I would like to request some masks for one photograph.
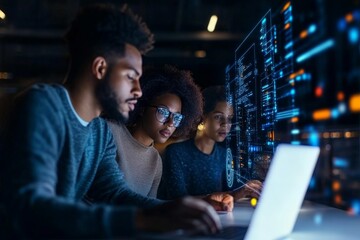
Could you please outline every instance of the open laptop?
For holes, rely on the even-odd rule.
[[[264,187],[253,215],[247,233],[246,231],[245,240],[258,239],[277,239],[289,235],[292,231],[302,204],[315,166],[320,152],[319,147],[282,144],[280,144],[277,148],[264,183]]]
[[[315,166],[320,152],[319,147],[284,144],[280,144],[277,148],[265,180],[262,192],[248,228],[239,226],[232,226],[224,229],[224,233],[205,237],[213,239],[222,239],[269,240],[280,239],[289,235],[292,231],[294,226],[312,175]],[[231,231],[232,237],[228,236],[227,229]]]
[[[289,235],[292,231],[294,226],[306,192],[315,166],[320,152],[319,147],[284,144],[279,144],[277,148],[266,177],[261,195],[248,227],[240,226],[232,226],[226,227],[219,234],[202,236],[190,236],[185,233],[184,235],[180,234],[176,236],[172,235],[153,236],[146,239],[165,239],[169,238],[174,239],[178,238],[183,239],[234,239],[257,240],[269,240],[280,239]]]

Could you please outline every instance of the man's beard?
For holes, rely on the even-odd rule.
[[[119,105],[117,101],[115,92],[111,89],[110,82],[109,72],[107,72],[104,79],[100,82],[96,89],[96,95],[99,101],[103,111],[102,114],[103,117],[122,123],[126,123],[129,117],[125,117],[119,110]]]

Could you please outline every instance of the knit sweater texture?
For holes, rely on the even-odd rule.
[[[145,196],[156,197],[162,173],[162,161],[158,151],[154,148],[153,144],[146,146],[140,143],[133,137],[129,131],[123,124],[112,121],[107,121],[113,134],[117,147],[117,160],[121,169],[124,173],[125,179],[129,187],[134,191]]]
[[[66,90],[60,85],[36,84],[17,99],[16,113],[12,119],[6,135],[5,152],[1,159],[1,179],[0,192],[4,201],[12,230],[19,238],[81,238],[85,237],[98,238],[110,238],[122,236],[132,236],[135,232],[135,224],[136,206],[150,207],[160,204],[158,200],[144,197],[130,190],[125,183],[123,174],[115,161],[116,153],[116,146],[112,135],[106,122],[100,118],[93,119],[86,127],[80,124],[74,113],[66,95]],[[85,197],[91,199],[94,203],[90,206],[84,203]]]
[[[166,148],[163,160],[163,173],[162,178],[158,192],[158,197],[161,199],[173,199],[187,195],[199,196],[222,191],[226,189],[226,149],[216,144],[211,154],[206,154],[200,151],[194,144],[194,139],[190,139],[182,142],[171,144]]]

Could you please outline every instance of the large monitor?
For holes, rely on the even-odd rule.
[[[310,185],[309,198],[347,210],[351,213],[360,214],[360,6],[359,1],[301,1],[282,2],[280,6],[275,6],[267,12],[263,16],[234,51],[234,61],[225,69],[227,97],[233,105],[235,114],[231,132],[226,142],[228,150],[227,162],[228,186],[233,187],[249,179],[264,179],[275,148],[280,143],[321,146],[321,155]]]

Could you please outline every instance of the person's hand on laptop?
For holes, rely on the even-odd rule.
[[[216,192],[218,193],[213,193],[206,196],[203,199],[211,205],[212,205],[215,210],[218,211],[226,211],[230,212],[233,210],[234,204],[234,198],[230,194],[222,192]]]
[[[193,233],[209,234],[218,232],[222,228],[219,217],[213,207],[204,201],[193,197],[186,197],[175,201],[166,202],[165,204],[152,208],[139,210],[136,217],[136,226],[138,231],[157,232],[169,232],[181,229]]]
[[[231,192],[231,194],[234,198],[235,201],[239,200],[239,199],[248,197],[250,198],[254,198],[258,199],[262,190],[262,188],[263,184],[260,181],[256,180],[251,180],[247,182],[240,188],[236,189]]]

